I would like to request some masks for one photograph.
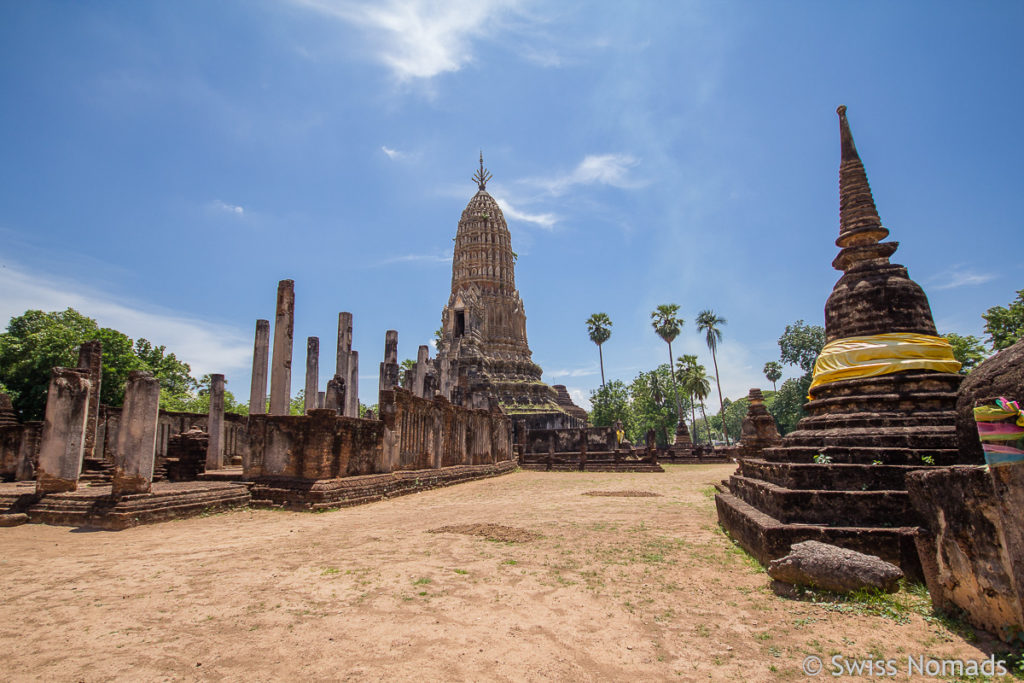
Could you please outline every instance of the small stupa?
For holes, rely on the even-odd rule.
[[[741,424],[741,434],[737,449],[740,457],[759,457],[765,449],[780,445],[782,440],[774,420],[765,406],[763,394],[759,388],[750,388],[748,395],[749,404],[746,415]]]
[[[883,241],[890,232],[883,227],[847,119],[845,105],[838,108],[841,141],[839,254],[831,265],[843,272],[825,306],[826,344],[816,363],[805,416],[779,446],[764,449],[762,459],[745,459],[729,482],[729,492],[716,496],[720,522],[763,563],[786,554],[792,542],[818,540],[873,554],[901,565],[909,575],[920,575],[919,562],[913,540],[917,522],[904,485],[905,474],[913,469],[958,463],[955,404],[961,377],[947,341],[938,336],[926,294],[903,266],[889,262],[899,243]]]

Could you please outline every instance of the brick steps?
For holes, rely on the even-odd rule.
[[[806,524],[787,524],[755,508],[731,493],[721,492],[715,498],[719,521],[733,539],[764,565],[789,553],[792,544],[808,540],[814,540],[878,556],[901,567],[909,578],[920,579],[923,575],[914,540],[916,527],[891,527],[887,528]]]
[[[731,494],[785,524],[815,524],[827,526],[857,526],[874,527],[917,526],[918,516],[911,506],[908,493],[904,490],[877,490],[873,491],[806,489],[791,489],[768,482],[734,474],[728,481]]]

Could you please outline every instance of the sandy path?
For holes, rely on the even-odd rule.
[[[767,590],[768,579],[719,532],[707,486],[730,473],[732,466],[667,466],[667,474],[540,473],[522,472],[349,509],[318,514],[247,510],[114,532],[84,532],[32,524],[0,531],[0,639],[4,679],[15,680],[546,680],[757,680],[804,679],[799,666],[806,655],[924,654],[982,659],[986,652],[913,614],[908,624],[877,616],[840,614],[816,605],[780,599]],[[426,533],[442,525],[498,523],[541,533],[541,539],[509,544],[453,533]],[[591,490],[638,490],[659,493],[659,497],[601,497],[580,495]]]

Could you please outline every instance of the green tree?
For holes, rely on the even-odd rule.
[[[162,395],[165,391],[168,395],[182,395],[187,394],[198,387],[196,380],[191,375],[191,367],[186,363],[179,361],[173,353],[166,353],[166,346],[154,346],[144,338],[140,338],[135,341],[133,349],[135,354],[139,359],[154,375],[160,382]]]
[[[592,408],[588,419],[593,425],[606,427],[613,426],[616,420],[622,421],[624,427],[631,426],[630,403],[630,395],[626,386],[621,380],[614,380],[591,392],[590,399]]]
[[[742,421],[746,416],[750,403],[746,396],[735,401],[730,401],[726,397],[726,406],[723,415],[723,427],[726,434],[734,440],[739,441],[741,434]]]
[[[657,443],[661,445],[668,445],[674,435],[677,420],[681,419],[682,409],[674,407],[668,393],[669,385],[675,385],[671,366],[663,364],[651,371],[639,373],[629,386],[629,391],[631,402],[630,439],[635,443],[641,443],[648,430],[654,429]]]
[[[412,372],[415,366],[416,362],[415,360],[406,358],[400,363],[399,378],[399,386],[403,386],[405,382],[407,373]]]
[[[119,405],[123,402],[124,384],[130,371],[149,370],[163,383],[176,386],[188,382],[188,366],[177,361],[172,354],[164,357],[162,347],[158,353],[145,339],[136,344],[124,334],[111,328],[100,328],[96,321],[70,308],[59,312],[28,311],[10,319],[6,332],[0,335],[0,380],[11,390],[12,402],[21,420],[37,420],[43,417],[51,371],[54,366],[73,367],[77,365],[79,346],[86,341],[97,340],[102,341],[102,368],[100,401],[108,405]]]
[[[676,359],[678,366],[676,380],[679,385],[687,396],[690,404],[691,416],[691,426],[692,438],[697,441],[694,393],[690,380],[690,374],[698,364],[697,355],[685,354]]]
[[[780,363],[776,361],[769,361],[764,366],[763,371],[767,379],[773,383],[773,391],[777,391],[776,381],[782,377],[782,367]]]
[[[811,373],[806,373],[801,377],[787,379],[775,394],[771,402],[766,401],[766,407],[774,419],[781,435],[784,435],[796,429],[797,424],[806,414],[802,406],[807,402],[807,397],[812,379]]]
[[[726,319],[722,318],[709,309],[705,309],[698,314],[696,320],[697,330],[705,333],[705,341],[712,355],[717,388],[720,400],[720,410],[724,415],[725,406],[722,394],[716,356],[717,345],[722,339],[721,327],[727,324]],[[725,431],[725,441],[729,446],[729,436]]]
[[[204,414],[209,412],[210,404],[210,390],[212,379],[210,374],[206,374],[197,382],[192,380],[195,390],[182,393],[170,393],[161,386],[160,408],[164,410]],[[231,391],[225,389],[224,396],[224,408],[226,413],[248,415],[248,405],[244,403],[239,403]],[[225,378],[225,385],[229,382]]]
[[[686,377],[686,388],[692,395],[694,400],[699,403],[702,413],[706,439],[708,444],[712,444],[713,438],[711,432],[708,428],[710,424],[705,409],[705,401],[710,394],[711,386],[704,366],[695,362],[688,366]],[[693,433],[696,440],[699,434],[699,428],[695,419]]]
[[[598,346],[599,352],[599,358],[602,381],[602,386],[605,386],[605,378],[603,366],[603,356],[602,345],[610,338],[611,334],[612,320],[604,313],[594,313],[586,321],[590,340]]]
[[[799,420],[807,414],[802,407],[807,401],[808,392],[813,378],[813,368],[816,360],[825,344],[825,332],[823,327],[815,325],[808,325],[802,320],[798,320],[794,324],[786,326],[785,331],[778,341],[782,361],[800,367],[804,372],[803,376],[786,380],[778,390],[769,409],[782,435],[794,430]]]
[[[1024,288],[1017,291],[1017,298],[1010,303],[1008,307],[998,306],[989,308],[982,316],[985,321],[985,331],[988,336],[988,340],[992,347],[993,351],[999,351],[1009,347],[1024,337]]]
[[[670,363],[670,377],[674,392],[677,414],[681,418],[681,405],[679,399],[678,390],[675,379],[675,372],[671,344],[680,333],[684,320],[677,316],[679,306],[675,304],[664,304],[659,306],[651,313],[652,325],[657,335],[667,343],[668,347]]]
[[[798,320],[794,324],[786,326],[785,331],[778,341],[782,361],[788,364],[797,365],[806,373],[811,373],[817,358],[825,344],[825,331],[823,327],[815,325],[808,325],[802,320]]]
[[[955,333],[949,333],[943,336],[951,345],[954,358],[961,363],[960,374],[966,375],[988,356],[980,339],[972,335],[961,336]]]

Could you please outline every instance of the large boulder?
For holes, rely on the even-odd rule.
[[[898,582],[904,575],[899,567],[874,556],[816,541],[805,541],[791,546],[790,553],[784,557],[771,561],[767,573],[778,582],[812,587],[839,593],[847,593],[865,588],[875,588],[891,594],[898,590]]]
[[[976,367],[964,380],[959,390],[956,406],[957,416],[957,431],[961,463],[984,463],[984,456],[978,436],[973,411],[976,399],[986,399],[1004,396],[1013,400],[1024,401],[1024,339],[1012,346],[999,352]]]

